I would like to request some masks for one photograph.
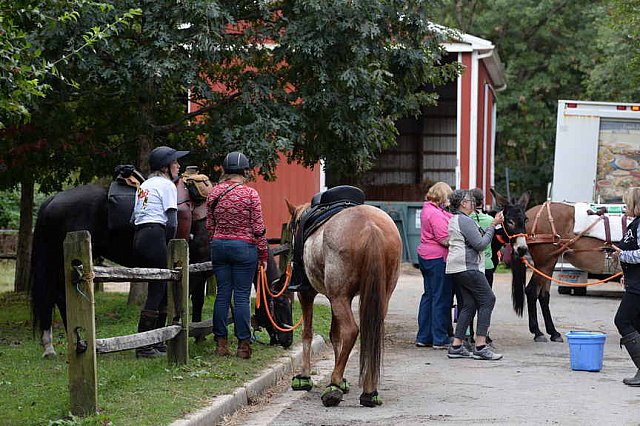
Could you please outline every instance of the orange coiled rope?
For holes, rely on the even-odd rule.
[[[266,272],[262,265],[260,265],[258,271],[258,280],[256,294],[256,309],[260,308],[260,304],[263,302],[265,306],[265,310],[270,321],[274,328],[282,332],[287,332],[292,331],[299,327],[302,324],[303,316],[301,316],[298,322],[290,328],[284,328],[279,326],[272,317],[268,304],[267,297],[267,293],[273,297],[278,297],[284,293],[289,283],[291,275],[291,271],[289,265],[287,268],[287,279],[281,291],[274,295],[269,288]]]
[[[607,278],[593,282],[587,283],[575,283],[559,280],[552,277],[535,268],[524,256],[522,261],[525,265],[536,273],[546,278],[559,284],[568,285],[566,286],[584,287],[596,285],[604,283],[609,281],[617,277],[622,275],[622,272],[617,273]]]

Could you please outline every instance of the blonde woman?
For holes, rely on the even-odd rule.
[[[420,269],[423,276],[424,290],[420,301],[418,313],[418,330],[416,340],[416,347],[426,347],[431,346],[435,349],[448,349],[449,341],[448,331],[451,324],[451,311],[452,285],[451,281],[445,274],[445,260],[447,255],[448,239],[448,224],[451,214],[446,210],[449,196],[452,192],[451,186],[444,182],[437,182],[427,192],[420,216],[421,224],[421,239],[417,249]]]

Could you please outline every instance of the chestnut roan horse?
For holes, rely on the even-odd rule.
[[[619,267],[611,256],[611,248],[602,240],[573,233],[575,208],[572,204],[559,202],[545,202],[526,211],[527,246],[535,268],[551,278],[557,260],[570,263],[579,269],[594,274],[610,275],[619,271]],[[554,325],[549,306],[551,280],[534,271],[530,280],[525,289],[526,268],[521,259],[516,258],[512,263],[512,286],[514,310],[521,316],[523,311],[525,294],[527,300],[529,328],[536,342],[544,342],[548,340],[540,330],[538,323],[536,302],[540,303],[546,331],[553,342],[563,342],[563,338]]]
[[[401,258],[402,244],[398,230],[393,220],[383,211],[370,205],[358,205],[341,211],[326,221],[305,241],[303,254],[305,270],[312,287],[298,293],[303,315],[303,356],[300,374],[293,378],[293,389],[298,390],[310,390],[313,385],[310,378],[310,365],[313,309],[314,299],[318,293],[324,294],[330,301],[332,316],[330,335],[335,357],[335,362],[330,383],[321,395],[324,406],[336,406],[341,402],[343,394],[349,391],[349,384],[344,377],[345,366],[360,332],[360,383],[364,389],[359,399],[361,405],[372,407],[383,403],[376,389],[380,379],[384,338],[384,323],[389,301],[397,283]],[[287,202],[292,218],[290,229],[295,230],[300,216],[309,204],[295,207]],[[351,308],[352,299],[359,294],[359,330]]]

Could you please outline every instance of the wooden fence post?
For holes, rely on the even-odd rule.
[[[167,355],[169,363],[180,365],[186,364],[188,360],[189,309],[189,255],[187,242],[181,239],[177,240],[170,240],[168,254],[168,269],[173,269],[177,267],[182,267],[182,272],[180,282],[171,282],[168,286],[168,317],[172,322],[174,318],[180,317],[182,329],[178,335],[167,342]]]
[[[95,414],[97,410],[97,369],[95,339],[95,308],[93,278],[93,266],[91,252],[91,238],[88,231],[68,232],[64,242],[65,287],[67,310],[68,370],[71,412],[75,415],[85,416]]]

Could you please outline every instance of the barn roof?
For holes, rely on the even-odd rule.
[[[446,50],[451,53],[472,52],[477,52],[479,60],[483,62],[487,70],[496,90],[500,90],[505,89],[507,84],[504,66],[501,61],[496,48],[494,44],[488,40],[448,28],[446,27],[435,25],[441,31],[446,33],[449,37],[449,41],[442,43]]]

